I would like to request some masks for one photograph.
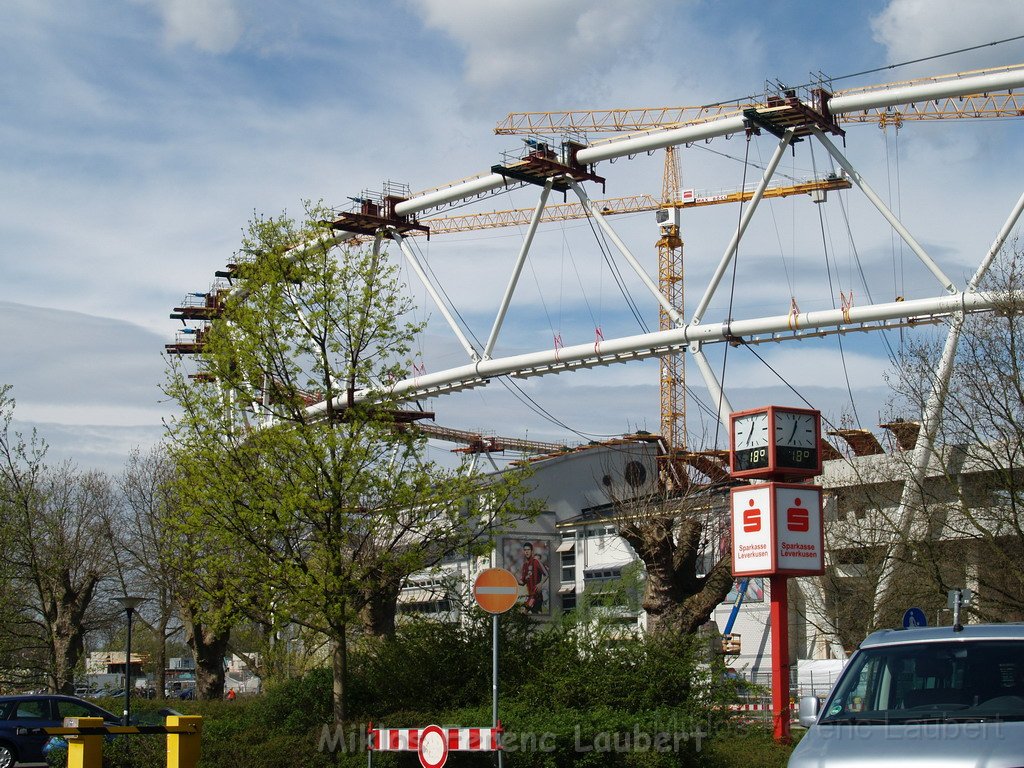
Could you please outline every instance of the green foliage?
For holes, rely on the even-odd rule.
[[[726,768],[785,768],[793,747],[776,743],[767,729],[750,729],[735,732],[711,741],[708,751],[708,766]]]
[[[505,731],[507,768],[782,768],[790,750],[775,744],[765,730],[735,728],[717,704],[728,693],[702,658],[699,645],[687,637],[665,642],[620,635],[614,626],[567,624],[538,629],[525,615],[512,613],[501,617],[501,718]],[[364,731],[369,720],[385,727],[421,727],[429,724],[483,726],[490,724],[491,617],[480,616],[465,626],[422,621],[404,624],[393,640],[359,644],[352,653],[354,720],[340,733],[331,726],[331,670],[316,669],[303,677],[270,684],[263,695],[226,702],[185,701],[174,704],[187,714],[203,714],[202,768],[278,768],[283,765],[365,767]],[[110,746],[107,768],[156,768],[162,764],[161,738],[144,736],[130,742],[130,761],[123,745]],[[376,753],[373,758],[374,768],[417,768],[418,762],[414,753]],[[484,753],[450,755],[451,768],[493,768],[493,755]],[[139,701],[133,710],[141,722],[158,722],[161,702]]]
[[[334,655],[336,693],[347,685],[341,670],[352,625],[363,624],[371,634],[388,633],[397,592],[408,575],[434,566],[452,552],[476,552],[509,514],[518,514],[519,474],[512,472],[485,487],[460,469],[442,468],[424,457],[424,441],[412,430],[398,428],[392,383],[411,374],[413,337],[422,327],[407,318],[412,307],[398,279],[398,270],[383,253],[335,248],[333,233],[322,224],[330,212],[309,206],[302,224],[284,217],[256,219],[244,240],[236,290],[225,296],[223,312],[205,337],[201,360],[207,377],[191,381],[181,367],[172,367],[167,390],[181,404],[183,416],[172,428],[177,475],[175,490],[182,576],[196,594],[204,595],[203,618],[218,627],[240,614],[271,628],[293,622],[328,639]],[[344,717],[344,696],[336,695],[334,717]]]

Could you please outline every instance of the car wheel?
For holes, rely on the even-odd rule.
[[[0,768],[13,768],[16,761],[16,754],[13,748],[6,744],[0,743]]]

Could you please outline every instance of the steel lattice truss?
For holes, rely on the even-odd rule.
[[[703,352],[711,344],[757,344],[945,321],[965,313],[991,311],[1000,297],[978,290],[979,281],[1020,216],[1024,197],[1017,201],[970,283],[959,287],[909,232],[830,137],[843,135],[843,123],[880,115],[986,116],[989,106],[1003,116],[1020,114],[1012,93],[1024,85],[1024,65],[1002,69],[852,90],[833,95],[819,88],[802,97],[788,90],[737,110],[702,110],[694,122],[592,143],[565,142],[558,153],[545,141],[532,141],[528,155],[493,167],[489,172],[410,196],[405,190],[386,190],[380,201],[360,200],[362,210],[341,215],[318,243],[341,243],[353,237],[372,237],[377,251],[386,239],[396,243],[466,355],[466,363],[444,370],[412,375],[389,386],[393,398],[411,400],[477,387],[503,376],[526,378],[659,357],[685,349],[696,363],[725,424],[732,409]],[[796,139],[816,141],[843,171],[843,185],[853,184],[876,209],[938,283],[935,297],[803,312],[795,306],[785,315],[710,321],[706,316],[760,202],[773,194],[772,182],[784,154]],[[749,200],[708,284],[687,320],[610,225],[607,207],[590,199],[582,184],[605,181],[594,173],[595,163],[754,131],[777,136],[775,150],[756,186],[736,197]],[[576,217],[585,212],[658,304],[667,320],[658,331],[504,357],[493,356],[502,327],[540,222]],[[418,257],[409,237],[425,233],[428,222],[437,221],[438,233],[460,228],[456,217],[437,218],[436,210],[507,188],[532,185],[541,190],[532,216],[510,211],[481,226],[526,225],[526,231],[485,344],[473,344],[456,318],[460,315]],[[174,317],[206,323],[217,314],[220,296],[212,291],[200,304],[178,307]],[[170,352],[189,353],[202,349],[202,326],[168,347]],[[616,198],[617,212],[665,207],[650,198]],[[576,202],[547,206],[552,190],[575,195]],[[647,114],[644,125],[675,119],[672,115]],[[312,414],[326,410],[324,402],[309,405]],[[365,390],[354,395],[358,400],[373,394]]]
[[[977,289],[978,280],[1018,219],[1024,199],[1017,202],[970,284],[958,287],[899,220],[829,136],[842,135],[842,118],[901,106],[901,114],[909,114],[915,105],[1006,92],[1024,86],[1024,68],[1016,67],[1002,71],[860,90],[833,96],[821,91],[805,102],[788,93],[737,113],[584,146],[578,145],[559,156],[542,144],[538,163],[530,159],[454,184],[394,202],[386,217],[374,221],[377,249],[387,237],[397,243],[412,270],[418,275],[466,355],[465,365],[406,378],[390,387],[397,398],[410,400],[481,386],[500,376],[526,378],[661,356],[675,350],[688,349],[726,420],[731,408],[702,352],[705,345],[723,343],[754,344],[943,321],[959,313],[990,311],[1000,298]],[[808,312],[793,311],[784,315],[711,322],[704,316],[770,183],[786,150],[796,138],[807,138],[820,144],[938,282],[935,297]],[[743,133],[755,128],[778,136],[776,148],[712,277],[689,319],[683,318],[642,267],[582,186],[596,162]],[[552,188],[571,191],[670,318],[673,327],[658,331],[506,357],[492,356],[526,258]],[[471,343],[439,289],[428,276],[408,240],[408,225],[421,213],[496,190],[525,179],[540,186],[540,195],[486,343],[479,348]],[[344,219],[336,223],[339,230],[347,227]],[[347,233],[338,232],[339,243]]]

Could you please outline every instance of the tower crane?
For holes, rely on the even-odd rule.
[[[678,159],[674,146],[665,149],[662,197],[663,208],[658,212],[661,235],[656,244],[659,268],[659,287],[681,316],[684,308],[683,247],[679,226],[679,208],[670,205],[680,197],[680,177]],[[686,427],[685,363],[683,350],[675,350],[660,358],[660,424],[662,437],[672,450],[686,450]],[[670,330],[673,321],[664,308],[659,307],[659,330]]]

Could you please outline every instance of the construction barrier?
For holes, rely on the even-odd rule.
[[[374,728],[372,723],[367,726],[367,737],[368,765],[372,765],[372,752],[377,751],[417,751],[423,768],[442,768],[446,762],[448,753],[452,751],[496,751],[502,749],[501,742],[502,727],[500,721],[496,727],[442,727],[431,725],[420,728]]]
[[[102,754],[105,737],[113,735],[167,734],[167,768],[196,768],[200,757],[201,716],[166,716],[165,725],[114,726],[104,724],[103,718],[95,717],[65,718],[63,726],[19,730],[26,733],[41,733],[65,738],[68,744],[68,768],[102,768]]]

